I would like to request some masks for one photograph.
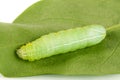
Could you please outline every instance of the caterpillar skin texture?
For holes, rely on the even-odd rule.
[[[69,51],[74,51],[78,49],[80,49],[94,45],[99,43],[105,38],[106,34],[106,30],[103,26],[99,25],[88,25],[90,26],[80,27],[72,29],[65,30],[54,33],[49,33],[48,35],[44,35],[41,37],[32,42],[27,44],[23,46],[19,49],[17,51],[18,56],[24,60],[34,61],[35,60],[40,60],[42,58],[48,57],[59,54],[64,53],[71,52]]]

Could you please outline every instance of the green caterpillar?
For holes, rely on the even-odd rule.
[[[34,41],[23,46],[19,49],[17,51],[18,56],[24,60],[34,61],[35,60],[40,60],[42,58],[48,57],[59,54],[64,53],[71,52],[69,51],[74,51],[78,49],[80,49],[94,45],[99,43],[105,38],[106,34],[106,30],[103,26],[99,25],[88,25],[90,26],[80,27],[72,29],[65,30],[54,33],[51,33],[47,35],[44,35],[38,39],[37,39]]]

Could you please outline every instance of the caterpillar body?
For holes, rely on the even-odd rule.
[[[103,26],[99,25],[90,25],[88,26],[75,28],[61,31],[54,33],[49,33],[48,35],[44,35],[34,41],[31,42],[23,46],[19,49],[17,51],[18,56],[24,60],[34,61],[35,60],[40,60],[42,58],[49,57],[53,55],[61,54],[62,53],[66,53],[72,51],[76,51],[74,50],[80,49],[94,45],[99,43],[105,38],[106,34],[106,30]]]

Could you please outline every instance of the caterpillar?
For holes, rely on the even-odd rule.
[[[74,51],[78,49],[80,49],[94,45],[99,43],[105,38],[106,34],[106,28],[105,30],[104,26],[98,25],[88,25],[90,26],[79,27],[71,29],[59,31],[55,33],[50,33],[46,35],[44,35],[37,39],[23,46],[19,49],[18,49],[16,53],[17,53],[18,56],[24,60],[32,61],[39,60],[42,58],[44,58],[59,54],[68,53],[66,52]]]

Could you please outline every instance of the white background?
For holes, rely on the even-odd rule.
[[[12,23],[15,18],[27,8],[32,4],[40,0],[0,0],[0,22],[3,22]],[[13,78],[9,78],[3,77],[4,76],[0,75],[0,80],[120,80],[120,74],[116,74],[118,75],[114,75],[98,76],[67,76],[51,75],[43,75],[31,77]]]

